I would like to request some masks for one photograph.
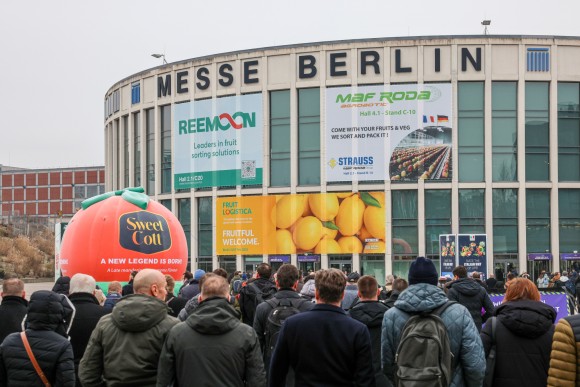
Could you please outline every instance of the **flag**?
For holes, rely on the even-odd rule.
[[[440,122],[449,122],[448,116],[438,115],[437,116],[437,120],[438,124]]]
[[[427,116],[425,115],[423,115],[423,123],[428,123]]]
[[[434,116],[430,116],[430,120],[433,124],[435,121],[434,120]]]

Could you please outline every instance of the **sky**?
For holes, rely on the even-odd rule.
[[[354,39],[413,36],[454,35],[478,35],[483,33],[482,19],[492,20],[489,32],[493,35],[543,35],[580,36],[580,27],[577,16],[580,12],[580,0],[539,1],[489,0],[483,1],[461,0],[408,0],[404,1],[372,0],[345,1],[341,0],[218,0],[210,1],[188,0],[102,0],[98,1],[46,0],[1,0],[0,5],[0,164],[26,168],[82,167],[104,165],[104,118],[103,107],[105,93],[113,84],[128,76],[162,64],[162,60],[151,57],[153,53],[164,53],[169,63],[218,53],[289,44]]]

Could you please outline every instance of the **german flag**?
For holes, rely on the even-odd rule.
[[[438,123],[443,122],[449,122],[448,116],[441,115],[437,115],[437,121]]]

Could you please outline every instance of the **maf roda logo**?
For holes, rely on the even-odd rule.
[[[171,237],[167,221],[160,215],[145,211],[137,211],[139,212],[126,213],[119,218],[119,243],[123,248],[146,254],[158,253],[167,250],[171,248]]]
[[[334,169],[337,164],[336,160],[333,158],[329,161],[328,165],[332,168]]]

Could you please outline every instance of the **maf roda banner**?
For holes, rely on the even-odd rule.
[[[218,255],[245,254],[301,254],[305,253],[324,254],[351,254],[356,253],[385,254],[385,231],[386,217],[384,192],[340,192],[342,193],[296,194],[269,196],[223,197],[217,199],[217,238],[216,249]]]

